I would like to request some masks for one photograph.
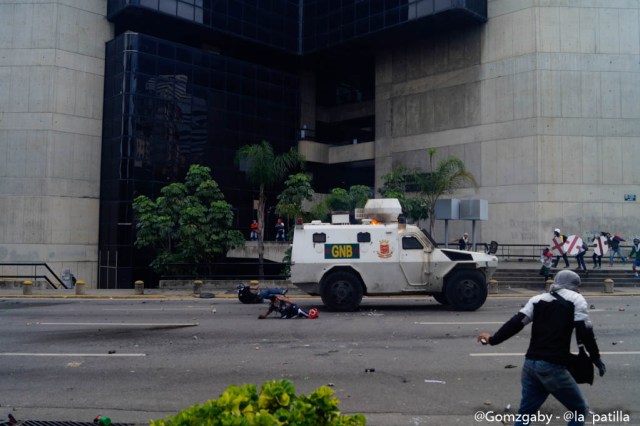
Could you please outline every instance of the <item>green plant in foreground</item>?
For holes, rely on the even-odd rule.
[[[287,379],[262,383],[260,395],[255,385],[247,384],[241,386],[231,385],[215,400],[210,400],[201,405],[194,405],[166,419],[151,421],[150,426],[365,426],[366,420],[362,414],[348,415],[341,415],[338,406],[339,402],[331,388],[322,386],[307,396],[303,395],[296,396],[294,384]]]

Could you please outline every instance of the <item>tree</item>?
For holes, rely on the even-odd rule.
[[[265,140],[257,144],[247,145],[240,148],[236,154],[235,162],[245,174],[250,183],[259,187],[258,214],[258,244],[259,272],[260,276],[264,276],[264,222],[266,198],[265,188],[276,184],[282,181],[289,172],[297,168],[302,168],[304,164],[304,159],[300,153],[294,148],[287,152],[279,155],[275,155],[272,145]]]
[[[349,195],[348,191],[343,188],[333,188],[325,200],[325,202],[330,211],[349,211],[351,207],[352,203],[351,197]]]
[[[416,183],[421,173],[415,169],[409,169],[403,166],[399,166],[393,171],[381,177],[384,183],[379,192],[384,198],[397,198],[408,218],[418,221],[429,217],[429,203],[419,194],[412,196],[407,195],[407,189],[415,189]]]
[[[278,214],[286,216],[288,219],[292,217],[297,217],[302,215],[302,204],[305,200],[309,201],[313,199],[314,191],[311,186],[311,178],[307,175],[303,173],[299,173],[289,176],[285,183],[285,188],[278,196],[278,203],[276,206],[276,210]]]
[[[354,185],[349,188],[349,196],[351,200],[351,209],[359,208],[363,208],[368,200],[372,195],[372,190],[369,186],[363,185]]]
[[[331,211],[336,211],[353,212],[354,209],[363,207],[372,194],[372,189],[364,185],[353,185],[347,190],[343,188],[332,188],[330,192],[326,198],[312,207],[309,213],[311,219],[326,221]]]
[[[133,203],[133,207],[136,217],[136,237],[135,246],[141,248],[149,247],[156,252],[156,257],[150,265],[156,272],[165,273],[169,270],[168,265],[172,263],[210,263],[219,258],[224,257],[229,249],[244,246],[244,238],[241,232],[230,229],[233,219],[233,213],[217,184],[211,177],[209,168],[204,166],[191,165],[183,183],[173,183],[161,188],[161,195],[155,201],[144,195],[136,197]]]
[[[465,187],[471,184],[477,189],[478,185],[473,174],[466,169],[463,161],[455,156],[448,157],[439,161],[435,168],[433,164],[434,156],[437,152],[437,148],[429,148],[430,172],[418,175],[417,184],[420,194],[424,197],[428,204],[430,228],[430,232],[432,235],[435,223],[435,210],[436,202],[441,196],[451,194],[458,189]]]
[[[383,197],[398,198],[403,208],[407,212],[407,216],[415,220],[429,219],[429,230],[432,234],[435,223],[435,209],[436,201],[444,195],[451,194],[457,190],[470,184],[477,188],[477,183],[473,174],[466,169],[463,161],[455,156],[451,156],[441,160],[434,168],[434,157],[437,152],[437,148],[430,148],[429,153],[430,170],[426,172],[419,169],[411,169],[401,166],[392,172],[382,177],[384,185],[378,190]],[[413,192],[414,196],[407,196],[408,192]]]

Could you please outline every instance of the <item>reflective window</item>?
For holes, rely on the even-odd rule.
[[[118,259],[121,267],[148,267],[149,259],[134,255],[134,227],[118,227],[118,223],[134,222],[131,203],[137,195],[157,196],[160,189],[168,183],[182,180],[191,163],[209,166],[227,201],[235,206],[240,206],[239,215],[250,218],[253,213],[245,198],[252,188],[235,164],[234,157],[239,147],[268,140],[277,152],[287,151],[295,144],[298,110],[298,77],[281,71],[207,52],[141,34],[126,33],[107,43],[103,131],[101,215],[101,231],[100,250],[106,252],[130,253]]]
[[[410,237],[403,237],[402,240],[402,248],[405,250],[422,250],[423,248],[422,244],[420,242],[417,238],[408,236]]]

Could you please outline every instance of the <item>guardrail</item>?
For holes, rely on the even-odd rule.
[[[57,289],[61,286],[68,289],[69,288],[65,284],[49,266],[47,263],[41,262],[0,262],[0,279],[24,279],[28,278],[37,279],[42,279],[44,280],[55,289]],[[17,272],[14,274],[5,274],[4,271],[6,266],[16,267]],[[33,273],[25,273],[21,271],[25,268],[30,268],[33,267]],[[39,273],[38,268],[45,268],[48,273]]]
[[[498,242],[498,248],[496,255],[500,259],[508,261],[539,261],[543,248],[551,246],[548,244],[502,244]],[[631,246],[621,244],[620,247],[623,254],[627,257],[631,249]],[[481,242],[477,244],[477,251],[485,249],[489,243]],[[593,248],[590,246],[586,256],[591,257],[593,253]],[[610,254],[608,253],[604,256],[607,260]],[[456,245],[450,243],[450,247]]]
[[[243,280],[262,279],[266,278],[274,280],[288,279],[287,270],[288,264],[280,262],[266,261],[263,264],[264,275],[259,274],[259,264],[257,260],[252,262],[221,262],[213,264],[200,264],[176,263],[167,265],[171,272],[166,273],[161,275],[161,280],[179,280],[198,279],[205,280],[209,279],[224,280]]]

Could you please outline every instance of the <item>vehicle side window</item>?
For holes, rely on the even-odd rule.
[[[360,243],[366,243],[371,242],[371,236],[369,232],[361,232],[357,234],[357,241]]]
[[[405,250],[422,250],[423,248],[422,244],[420,242],[417,238],[408,236],[410,237],[403,237],[402,240],[402,248]]]
[[[314,243],[325,243],[326,241],[326,234],[324,233],[314,233],[312,237],[313,244]]]

